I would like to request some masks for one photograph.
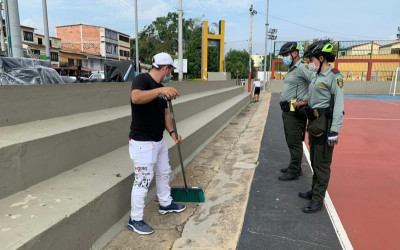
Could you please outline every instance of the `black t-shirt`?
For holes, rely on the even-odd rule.
[[[165,110],[168,106],[167,105],[167,101],[160,97],[158,97],[151,102],[144,104],[135,104],[131,103],[132,120],[131,124],[129,137],[137,141],[158,141],[162,140],[163,136],[163,132],[165,128]],[[158,83],[147,73],[141,74],[134,78],[132,84],[132,90],[136,89],[141,90],[150,90],[161,87],[165,87],[163,85]]]

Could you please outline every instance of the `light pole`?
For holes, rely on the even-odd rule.
[[[139,66],[139,54],[138,37],[138,13],[137,0],[135,0],[135,35],[136,43],[135,41],[136,49],[136,74],[139,74],[140,71]]]
[[[239,71],[237,69],[236,72],[236,77],[237,75],[236,80],[236,87],[238,84],[238,75]]]
[[[51,62],[50,45],[49,35],[48,18],[47,8],[47,4],[46,0],[42,0],[43,19],[44,25],[45,40],[46,54],[47,60]]]
[[[272,41],[277,39],[277,38],[276,34],[278,30],[276,29],[271,29],[273,28],[269,29],[268,34],[268,39],[272,40],[271,41],[271,45],[272,45]],[[264,69],[266,69],[267,60],[267,56],[266,55],[264,62]],[[264,92],[266,88],[266,85],[267,79],[263,79],[265,80],[264,87]],[[272,54],[270,52],[270,61],[271,63],[271,58]],[[264,75],[265,78],[266,76],[266,72],[265,70]],[[267,78],[271,78],[269,77],[267,77]],[[271,68],[270,69],[271,71]]]
[[[18,2],[17,0],[5,0],[5,11],[7,28],[8,44],[8,57],[20,58],[24,56],[23,53],[22,45],[21,30],[19,13]]]
[[[256,13],[257,15],[257,11],[253,9],[253,5],[252,4],[249,10],[250,10],[250,30],[249,47],[249,66],[248,83],[248,92],[251,92],[251,75],[252,71],[251,67],[252,55],[252,41],[253,17]]]
[[[265,49],[264,66],[264,90],[265,92],[266,80],[267,82],[266,69],[267,54],[268,44],[268,29],[269,25],[268,21],[269,7],[269,0],[267,0],[267,4],[266,21],[266,27],[265,44]]]
[[[179,72],[178,77],[179,81],[182,81],[183,79],[183,27],[182,20],[183,16],[182,5],[182,0],[179,0],[179,12],[178,17],[179,15],[178,22],[178,52],[179,68]]]

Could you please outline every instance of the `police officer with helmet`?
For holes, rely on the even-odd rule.
[[[284,173],[279,177],[279,180],[284,181],[296,180],[302,173],[301,166],[303,151],[302,141],[303,141],[307,119],[303,109],[302,108],[307,105],[308,93],[308,85],[315,74],[307,69],[305,63],[301,61],[299,55],[300,47],[297,42],[286,42],[281,48],[279,54],[283,56],[283,61],[286,66],[288,66],[288,72],[284,79],[284,86],[282,100],[280,103],[281,107],[286,141],[289,149],[291,158],[289,166],[280,170]]]
[[[307,113],[309,121],[308,127],[311,165],[314,172],[312,182],[311,190],[299,193],[299,197],[310,200],[309,204],[303,207],[303,212],[308,213],[313,213],[321,210],[323,206],[323,202],[330,178],[330,167],[332,160],[334,145],[338,144],[339,131],[342,125],[344,113],[343,82],[343,76],[337,69],[333,69],[328,62],[334,62],[335,56],[332,52],[333,46],[329,40],[320,40],[310,45],[304,55],[304,57],[309,58],[310,61],[308,65],[310,70],[316,72],[316,76],[309,85],[308,100],[308,104],[309,108]]]

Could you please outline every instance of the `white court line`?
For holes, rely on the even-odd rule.
[[[346,120],[368,120],[383,121],[400,121],[400,119],[392,118],[343,118]]]
[[[328,193],[328,191],[326,191],[325,199],[324,200],[325,206],[335,230],[336,233],[341,245],[344,250],[353,250],[353,247],[350,241],[344,228],[338,215],[331,199]],[[311,165],[310,156],[310,154],[306,145],[304,141],[303,144],[303,150],[312,172],[313,172]]]
[[[380,101],[382,102],[393,105],[400,106],[400,104],[390,102],[386,101]]]

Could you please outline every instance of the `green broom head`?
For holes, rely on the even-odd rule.
[[[178,202],[205,202],[205,198],[204,193],[201,187],[195,186],[188,186],[187,191],[184,186],[176,186],[171,188],[171,195],[173,199],[173,201]]]

